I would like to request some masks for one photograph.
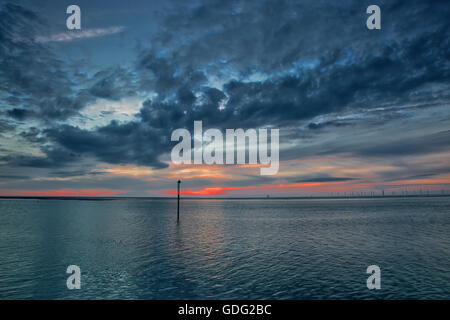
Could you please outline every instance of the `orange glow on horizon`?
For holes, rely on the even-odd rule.
[[[199,188],[198,190],[190,189],[182,190],[181,193],[183,195],[209,196],[218,195],[223,195],[233,190],[252,189],[256,188],[252,186],[246,187],[222,187],[218,186],[220,187],[209,187]],[[176,195],[178,191],[174,190],[162,190],[164,191],[160,191],[160,193],[168,195]]]
[[[283,192],[297,192],[316,193],[329,192],[346,194],[362,192],[380,192],[384,188],[386,192],[398,189],[409,189],[411,190],[420,186],[427,186],[432,189],[437,189],[441,186],[450,184],[449,179],[425,179],[423,180],[403,180],[399,185],[399,181],[386,183],[355,181],[357,180],[345,181],[315,182],[276,184],[266,184],[254,186],[238,186],[234,187],[220,186],[192,188],[181,190],[181,195],[198,196],[213,196],[230,194],[230,192],[242,190],[251,190],[258,191],[265,190],[276,193]],[[168,189],[164,190],[150,190],[147,192],[174,196],[178,192],[174,189]]]
[[[209,187],[205,187],[194,189],[189,189],[181,190],[181,195],[209,196],[216,195],[223,195],[236,190],[258,190],[273,189],[273,191],[279,191],[279,189],[300,188],[317,187],[331,185],[335,185],[345,183],[343,182],[313,182],[309,183],[303,183],[283,184],[269,185],[249,186],[231,187],[219,186]],[[148,192],[158,192],[162,194],[169,195],[176,195],[177,191],[173,189],[166,190],[156,191],[151,190]]]

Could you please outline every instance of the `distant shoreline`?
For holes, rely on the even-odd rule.
[[[293,199],[303,200],[312,199],[379,199],[386,198],[390,199],[395,198],[419,198],[442,197],[450,197],[450,194],[438,195],[440,194],[432,194],[428,195],[396,195],[374,196],[310,196],[288,197],[186,197],[182,196],[182,199],[187,200],[279,200],[286,200]],[[67,200],[90,201],[102,201],[125,200],[176,200],[176,197],[86,197],[68,196],[64,197],[58,196],[0,196],[0,199],[12,199],[35,200]]]

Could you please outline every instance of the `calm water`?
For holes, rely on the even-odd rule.
[[[421,198],[392,199],[292,200],[182,200],[181,222],[176,224],[176,202],[172,200],[67,201],[59,200],[0,200],[0,299],[131,299],[360,299],[375,298],[450,299],[450,198]],[[67,290],[65,269],[71,264],[80,266],[82,275],[81,290]],[[373,264],[381,266],[381,290],[369,291],[366,287],[366,267]]]

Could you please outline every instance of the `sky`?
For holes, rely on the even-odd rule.
[[[177,179],[182,179],[182,195],[196,197],[259,197],[370,194],[399,194],[419,192],[447,193],[450,186],[450,1],[285,1],[281,0],[235,1],[216,0],[176,1],[24,1],[0,2],[0,196],[175,196]],[[277,175],[262,176],[259,165],[172,164],[170,153],[176,142],[171,141],[171,133],[178,128],[192,129],[195,120],[202,120],[204,129],[253,128],[278,128],[280,135],[280,166]],[[381,30],[368,30],[366,8],[373,3],[381,7]],[[74,3],[81,8],[81,30],[68,30],[66,8]]]

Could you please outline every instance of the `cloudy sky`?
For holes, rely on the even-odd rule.
[[[171,196],[180,177],[185,196],[290,196],[344,194],[355,192],[413,192],[421,189],[439,192],[450,189],[450,5],[447,1],[231,1],[227,0],[163,1],[48,1],[0,1],[0,195]],[[203,120],[203,128],[280,128],[280,169],[276,176],[261,176],[257,165],[173,165],[169,154],[176,143],[170,141],[172,131],[180,127],[193,131],[193,120]],[[66,30],[66,7],[76,3],[81,9],[81,30]],[[381,6],[381,30],[368,30],[366,9],[371,3]]]

